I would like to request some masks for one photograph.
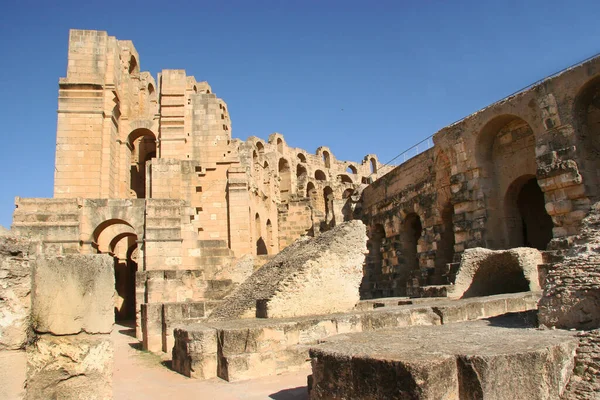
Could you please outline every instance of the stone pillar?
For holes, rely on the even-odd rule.
[[[69,255],[62,257],[38,257],[32,270],[31,313],[31,322],[35,337],[27,350],[27,367],[26,400],[57,398],[64,399],[84,398],[89,399],[112,399],[113,346],[110,335],[114,321],[115,286],[112,256],[104,255]]]

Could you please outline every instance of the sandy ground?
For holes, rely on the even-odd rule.
[[[309,367],[298,372],[285,374],[243,382],[231,383],[218,379],[202,381],[187,378],[169,369],[170,363],[167,356],[161,357],[157,355],[139,350],[139,343],[133,336],[133,330],[124,325],[115,325],[112,335],[115,347],[115,357],[113,391],[115,400],[138,400],[161,399],[177,400],[200,399],[250,399],[296,400],[307,399],[306,380],[311,371]],[[25,352],[13,351],[2,351],[0,355],[0,400],[21,400],[23,393],[23,383],[25,379],[26,359]]]
[[[213,379],[206,381],[200,381],[185,377],[167,368],[164,364],[169,365],[169,361],[156,355],[138,350],[139,344],[133,336],[133,330],[123,325],[116,325],[112,335],[115,346],[114,394],[115,400],[168,399],[186,400],[191,399],[258,399],[291,400],[307,399],[306,382],[307,377],[310,373],[310,367],[298,372],[285,374],[243,382],[229,383],[219,379]]]

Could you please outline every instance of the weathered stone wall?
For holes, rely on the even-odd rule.
[[[600,328],[600,259],[598,252],[600,245],[600,203],[594,203],[587,216],[583,219],[581,229],[578,235],[553,240],[550,247],[552,251],[548,257],[550,262],[540,265],[540,271],[543,281],[544,291],[539,306],[539,320],[541,324],[567,329],[583,329],[578,335],[580,342],[577,352],[574,373],[564,399],[597,399],[600,395]]]
[[[592,137],[598,134],[599,108],[597,99],[600,92],[600,58],[595,58],[543,81],[530,88],[491,105],[437,132],[433,138],[434,148],[402,164],[367,188],[363,194],[363,219],[368,226],[371,245],[370,261],[365,272],[364,296],[385,296],[405,293],[404,288],[417,278],[421,284],[446,284],[439,272],[444,271],[443,263],[452,263],[466,248],[479,247],[502,249],[524,246],[545,249],[551,239],[576,234],[591,203],[597,199],[597,145]],[[418,215],[422,228],[416,242],[413,236],[402,237],[406,223],[414,223],[414,212]],[[415,252],[418,263],[414,264]]]
[[[28,338],[30,308],[31,274],[31,262],[30,249],[31,243],[27,240],[16,237],[7,231],[0,233],[0,350],[11,350],[24,349]]]
[[[27,348],[27,365],[26,400],[55,398],[68,399],[111,399],[112,394],[113,347],[110,337],[114,320],[114,311],[115,299],[113,261],[109,255],[69,255],[60,257],[38,257],[32,271],[31,324],[35,337]]]
[[[574,371],[566,391],[561,399],[568,400],[594,400],[600,398],[600,330],[594,330],[590,331],[585,331],[578,333],[579,343],[576,354]]]

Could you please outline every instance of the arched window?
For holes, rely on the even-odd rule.
[[[325,168],[330,168],[331,162],[331,158],[329,152],[325,151],[323,151],[322,154],[323,161],[325,166]]]
[[[297,164],[297,170],[296,172],[297,178],[305,177],[307,176],[307,172],[306,167],[300,164]]]
[[[326,180],[326,176],[324,172],[320,170],[316,170],[315,173],[315,179],[319,181],[324,181]]]
[[[375,158],[371,158],[370,161],[370,167],[371,173],[377,173],[377,160],[376,162]]]

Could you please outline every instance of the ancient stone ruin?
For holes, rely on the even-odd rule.
[[[117,39],[102,31],[70,31],[67,76],[59,80],[59,93],[54,198],[17,198],[11,231],[0,231],[0,351],[27,351],[26,399],[66,398],[111,399],[113,353],[110,335],[114,321],[132,321],[141,348],[170,358],[172,369],[192,379],[239,381],[311,368],[307,395],[311,398],[374,398],[463,399],[479,398],[596,399],[600,396],[600,327],[599,218],[600,57],[589,59],[485,108],[433,134],[430,146],[405,151],[400,166],[383,165],[372,153],[359,162],[337,160],[329,147],[321,146],[313,153],[288,146],[282,134],[235,139],[226,102],[214,95],[211,87],[180,70],[163,70],[157,77],[140,70],[140,58],[131,41]]]

